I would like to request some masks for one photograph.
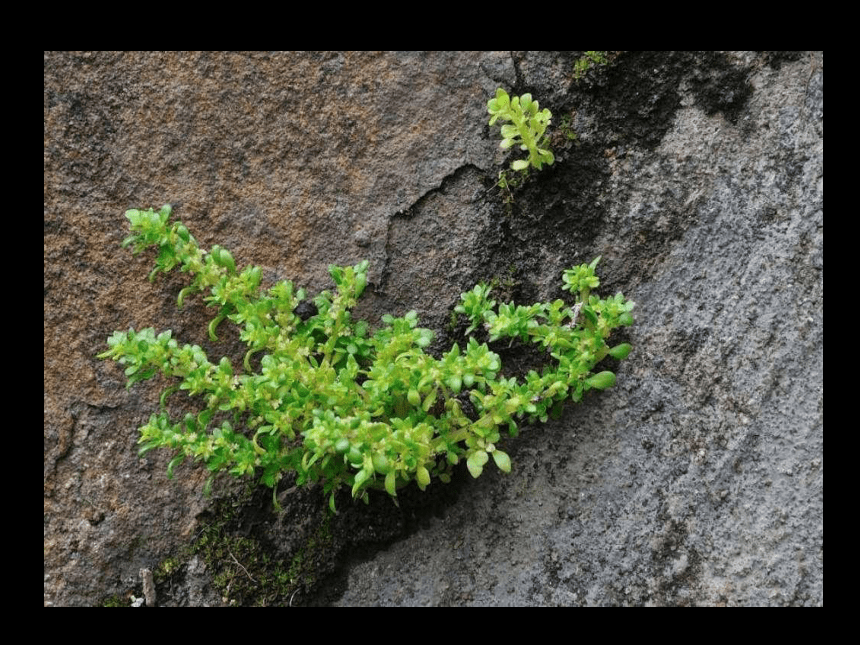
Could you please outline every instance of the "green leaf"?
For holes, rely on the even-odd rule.
[[[481,474],[483,470],[483,467],[489,459],[487,452],[478,450],[474,452],[467,460],[467,467],[473,478],[478,478]]]
[[[360,449],[357,446],[353,445],[348,449],[347,459],[351,464],[355,465],[359,465],[363,463],[364,456]]]
[[[355,284],[355,297],[360,297],[364,291],[366,287],[367,283],[367,277],[366,273],[360,273],[356,275]]]
[[[373,466],[376,471],[380,474],[388,474],[392,471],[392,467],[388,460],[386,456],[382,453],[377,452],[373,455],[372,460]]]
[[[426,396],[422,405],[423,412],[428,412],[435,402],[437,398],[438,392],[438,388],[435,388],[430,394]]]
[[[581,309],[581,313],[594,325],[596,325],[598,321],[597,315],[591,307],[585,304]]]
[[[512,163],[511,169],[519,171],[526,170],[529,166],[529,160],[517,160]]]
[[[446,383],[453,392],[458,394],[461,390],[462,386],[462,379],[457,375],[453,375],[447,379]]]
[[[531,94],[527,93],[520,96],[520,105],[523,111],[529,111],[532,105],[532,98]]]
[[[172,479],[174,475],[174,471],[175,467],[183,462],[185,458],[185,454],[180,454],[172,459],[169,463],[167,469],[167,478]]]
[[[389,495],[396,498],[396,471],[392,470],[386,475],[385,480],[385,488]]]
[[[421,403],[421,398],[419,392],[415,388],[411,388],[408,392],[407,397],[408,402],[413,406],[418,407]]]
[[[627,343],[623,343],[609,350],[609,355],[615,358],[620,360],[626,358],[629,354],[632,349],[631,345]]]
[[[502,471],[506,473],[510,473],[511,469],[511,462],[509,457],[506,453],[496,449],[492,454],[495,462],[498,468]]]
[[[363,484],[368,480],[372,473],[365,468],[360,471],[355,475],[354,482],[352,490],[352,496],[355,498],[361,489]]]
[[[587,379],[586,382],[589,386],[595,389],[603,390],[613,386],[616,381],[616,375],[610,371],[603,371]]]
[[[431,479],[429,471],[423,466],[418,466],[416,473],[416,480],[421,490],[424,490],[426,486],[430,483]]]
[[[505,90],[499,87],[496,91],[496,96],[494,100],[497,110],[507,110],[510,104],[510,100],[509,96]]]
[[[225,249],[221,248],[214,258],[217,264],[228,269],[229,273],[234,274],[236,271],[235,262],[230,252]]]

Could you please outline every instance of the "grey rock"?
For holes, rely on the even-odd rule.
[[[582,52],[364,53],[45,53],[45,395],[45,605],[70,606],[141,595],[138,572],[175,556],[183,560],[179,575],[157,583],[159,606],[223,604],[225,579],[239,604],[348,605],[823,605],[823,54],[819,52],[619,52],[575,81],[572,66]],[[211,356],[243,354],[237,335],[209,344],[204,327],[212,315],[197,298],[176,310],[182,275],[145,281],[153,258],[120,249],[126,208],[158,206],[168,201],[205,248],[217,243],[231,249],[238,264],[258,263],[269,281],[290,278],[313,292],[328,286],[326,265],[371,260],[371,284],[356,314],[376,323],[382,313],[415,309],[446,350],[457,336],[447,325],[458,295],[479,281],[498,278],[519,302],[559,297],[561,270],[600,255],[601,290],[635,300],[637,324],[625,332],[635,351],[618,368],[618,384],[504,443],[514,465],[510,476],[488,468],[478,481],[461,472],[451,484],[401,492],[397,508],[383,495],[364,505],[339,500],[339,514],[330,518],[317,488],[279,489],[282,514],[274,513],[269,490],[244,492],[244,483],[219,477],[212,499],[201,495],[206,473],[187,463],[166,479],[167,454],[136,455],[136,430],[157,407],[159,389],[152,383],[126,390],[121,369],[94,358],[113,329],[153,326],[205,347]],[[507,206],[492,182],[507,162],[485,117],[485,103],[498,86],[532,94],[553,111],[555,126],[566,116],[578,139],[554,139],[557,163],[530,178]],[[246,567],[256,555],[184,556],[215,523],[234,546],[253,541],[265,556],[293,574],[287,593],[238,591]]]

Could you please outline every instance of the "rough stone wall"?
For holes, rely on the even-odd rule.
[[[823,603],[823,54],[819,52],[617,53],[576,80],[573,66],[580,52],[358,53],[45,53],[45,283],[45,604],[93,605],[140,591],[139,570],[177,557],[180,572],[159,585],[160,605],[224,603],[223,564],[186,553],[219,509],[230,505],[230,534],[253,540],[272,560],[314,562],[286,597],[245,592],[239,604],[432,605],[818,605]],[[167,454],[136,455],[136,429],[157,406],[157,386],[143,383],[127,392],[118,366],[93,359],[112,330],[153,326],[205,347],[212,357],[241,355],[237,334],[216,345],[204,337],[210,312],[197,299],[176,310],[181,276],[145,280],[153,258],[118,248],[127,231],[124,210],[169,202],[205,248],[217,243],[232,250],[238,264],[260,264],[267,282],[290,278],[314,291],[327,287],[327,264],[371,260],[371,284],[360,312],[369,319],[414,308],[448,347],[454,338],[447,323],[459,293],[482,279],[502,278],[518,302],[557,297],[561,270],[601,254],[601,288],[635,299],[637,323],[627,334],[635,352],[621,364],[616,387],[568,408],[561,419],[525,430],[506,446],[514,465],[508,477],[492,471],[402,496],[398,508],[382,497],[327,518],[318,490],[279,491],[284,514],[272,513],[270,493],[243,495],[243,483],[219,478],[213,498],[202,496],[203,472],[187,463],[166,479]],[[557,162],[516,191],[510,205],[492,184],[505,158],[486,123],[485,104],[497,86],[532,94],[577,133],[575,141],[556,137]],[[308,550],[325,533],[325,549]]]

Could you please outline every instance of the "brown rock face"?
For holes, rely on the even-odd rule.
[[[44,526],[46,606],[124,603],[143,593],[139,570],[152,570],[159,604],[433,604],[821,604],[823,597],[823,56],[820,52],[749,53],[611,52],[607,63],[579,72],[582,52],[252,53],[48,52],[44,56]],[[381,315],[415,309],[445,350],[458,338],[448,320],[461,292],[486,279],[520,304],[558,297],[562,270],[601,254],[601,287],[637,301],[637,325],[629,332],[634,351],[618,371],[618,385],[508,444],[514,470],[507,478],[494,473],[400,494],[398,508],[382,495],[367,506],[344,503],[332,518],[317,488],[279,489],[282,514],[272,512],[270,490],[245,490],[246,481],[218,478],[211,498],[201,493],[208,474],[189,462],[167,480],[168,453],[137,454],[137,428],[158,409],[159,379],[126,389],[121,367],[95,358],[113,331],[151,326],[235,361],[244,353],[236,331],[222,324],[221,343],[209,342],[205,325],[215,314],[196,296],[177,309],[184,274],[147,279],[154,257],[119,247],[128,230],[124,211],[170,204],[205,249],[220,243],[242,264],[261,265],[265,284],[289,278],[313,294],[330,285],[326,266],[370,260],[370,285],[356,314],[375,324]],[[513,93],[530,92],[553,112],[555,162],[508,195],[493,185],[509,161],[487,123],[486,102],[500,85]],[[177,413],[191,404],[174,395]]]

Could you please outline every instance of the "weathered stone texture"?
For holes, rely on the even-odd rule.
[[[195,538],[217,500],[238,495],[243,484],[220,479],[214,500],[200,494],[206,475],[190,463],[166,480],[167,455],[136,456],[136,429],[156,407],[159,389],[147,383],[126,391],[120,368],[94,359],[112,330],[156,326],[219,354],[239,355],[238,335],[225,333],[226,345],[208,343],[204,327],[211,314],[197,299],[176,310],[181,275],[146,281],[152,256],[133,257],[118,245],[127,232],[125,209],[170,204],[202,244],[229,247],[240,264],[260,264],[268,281],[290,278],[314,291],[328,286],[326,265],[370,259],[372,285],[360,312],[369,319],[414,308],[450,347],[449,315],[459,293],[482,279],[509,278],[511,295],[523,301],[558,296],[561,270],[601,254],[601,287],[637,301],[637,325],[627,333],[635,352],[620,366],[618,385],[508,443],[514,472],[433,485],[434,493],[346,508],[329,523],[330,549],[315,556],[320,575],[298,588],[292,604],[382,605],[823,604],[823,53],[613,53],[610,63],[574,80],[575,52],[371,53],[64,53],[44,54],[45,316],[45,604],[93,604],[140,587],[137,572],[178,554]],[[500,85],[517,92],[529,91],[578,134],[576,141],[556,138],[557,162],[516,191],[509,206],[492,183],[505,159],[486,123],[485,102]],[[240,508],[238,526],[288,563],[324,522],[314,490],[285,495],[286,515]],[[171,590],[159,590],[159,604],[217,604],[221,600],[206,564],[193,557]]]

